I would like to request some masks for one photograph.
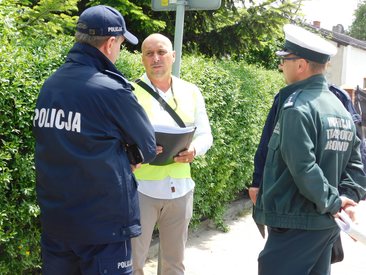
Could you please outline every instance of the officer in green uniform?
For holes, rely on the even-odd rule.
[[[359,148],[360,144],[352,118],[334,94],[330,92],[324,75],[328,61],[336,52],[336,48],[326,40],[302,28],[292,25],[285,25],[284,29],[286,41],[284,49],[276,53],[282,60],[280,66],[288,85],[281,90],[279,94],[292,93],[279,108],[278,119],[268,145],[268,152],[266,160],[262,185],[260,189],[253,215],[256,222],[268,226],[269,232],[267,242],[258,259],[258,274],[263,275],[330,275],[331,248],[340,230],[333,219],[342,208],[351,216],[358,201],[366,195],[366,179],[363,172]]]

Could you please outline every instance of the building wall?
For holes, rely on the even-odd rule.
[[[346,68],[348,69],[343,72],[344,78],[342,79],[345,84],[352,87],[356,88],[358,84],[362,89],[364,84],[364,79],[366,76],[366,52],[365,50],[350,46],[347,46],[345,53],[347,63]]]
[[[337,48],[337,53],[336,55],[332,57],[330,61],[329,66],[326,72],[326,77],[329,83],[339,86],[343,85],[342,84],[342,71],[343,65],[344,59],[343,61],[344,53],[344,46],[339,46],[337,47],[337,43],[333,42],[332,42]]]
[[[331,83],[340,86],[354,89],[358,86],[364,89],[364,78],[366,78],[366,51],[349,45],[345,46],[341,45],[342,46],[338,46],[338,50],[337,55],[331,58],[330,66],[326,74],[327,80]]]

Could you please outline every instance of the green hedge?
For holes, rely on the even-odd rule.
[[[0,61],[0,193],[1,206],[0,211],[0,274],[37,274],[40,266],[40,237],[39,208],[36,202],[34,163],[33,155],[34,147],[31,125],[33,111],[38,92],[45,79],[63,63],[66,53],[72,45],[72,38],[61,37],[53,40],[39,38],[10,40],[1,37],[0,53],[2,57]],[[197,224],[202,218],[210,218],[223,228],[222,215],[228,202],[232,200],[250,183],[253,166],[253,157],[264,120],[274,94],[282,84],[282,78],[278,72],[266,71],[255,67],[229,61],[218,61],[195,56],[183,57],[181,77],[196,84],[200,87],[205,98],[215,143],[206,156],[194,162],[192,166],[194,179],[196,183],[194,217],[191,225]],[[117,65],[129,79],[136,79],[143,71],[139,54],[123,51]]]
[[[39,208],[36,202],[35,187],[34,159],[33,155],[34,147],[31,124],[35,101],[39,90],[44,80],[61,62],[70,44],[70,39],[62,41],[62,39],[51,41],[42,40],[32,41],[22,40],[8,40],[3,37],[1,41],[0,52],[1,57],[0,64],[0,185],[0,199],[1,203],[0,214],[0,274],[30,274],[40,266],[40,252],[39,241],[40,237]]]

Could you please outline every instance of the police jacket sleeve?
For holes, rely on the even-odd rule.
[[[355,106],[354,106],[350,97],[347,92],[340,88],[334,85],[329,85],[329,89],[333,94],[337,96],[337,98],[341,101],[343,105],[346,109],[351,115],[354,123],[356,125],[357,135],[361,140],[362,138],[362,130],[361,128],[362,124],[362,120],[361,116],[357,113]]]
[[[253,174],[252,187],[260,187],[263,179],[263,174],[268,147],[269,140],[273,132],[275,121],[276,112],[278,107],[278,96],[276,96],[274,100],[273,104],[269,112],[264,126],[262,132],[259,144],[254,157],[254,170]]]
[[[357,137],[355,140],[355,144],[352,151],[351,156],[344,172],[342,175],[342,178],[338,188],[340,194],[349,198],[357,202],[360,200],[365,198],[366,194],[366,178],[365,174],[363,170],[363,165],[361,161],[360,152],[360,141]]]
[[[322,214],[329,213],[333,214],[337,213],[340,208],[341,204],[337,187],[330,185],[321,168],[316,161],[315,148],[315,143],[317,132],[311,119],[307,113],[302,112],[295,108],[285,109],[280,129],[281,134],[280,149],[285,163],[300,193],[315,205],[318,212]]]
[[[110,114],[118,125],[122,135],[123,142],[135,144],[139,147],[144,158],[144,162],[150,162],[156,157],[156,144],[154,130],[145,112],[132,92],[131,88],[121,88],[116,92],[120,94],[111,102]]]

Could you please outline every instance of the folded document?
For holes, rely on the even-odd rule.
[[[348,234],[349,236],[358,241],[366,245],[366,226],[362,226],[352,221],[350,217],[347,214],[347,213],[342,210],[339,214],[340,218],[335,218],[335,220],[341,230]]]
[[[174,162],[174,157],[178,155],[182,151],[188,149],[193,138],[195,131],[196,127],[188,127],[182,128],[157,125],[154,125],[155,134],[157,145],[163,146],[163,152],[157,155],[155,159],[151,163],[150,161],[150,165],[165,165],[170,164]]]

